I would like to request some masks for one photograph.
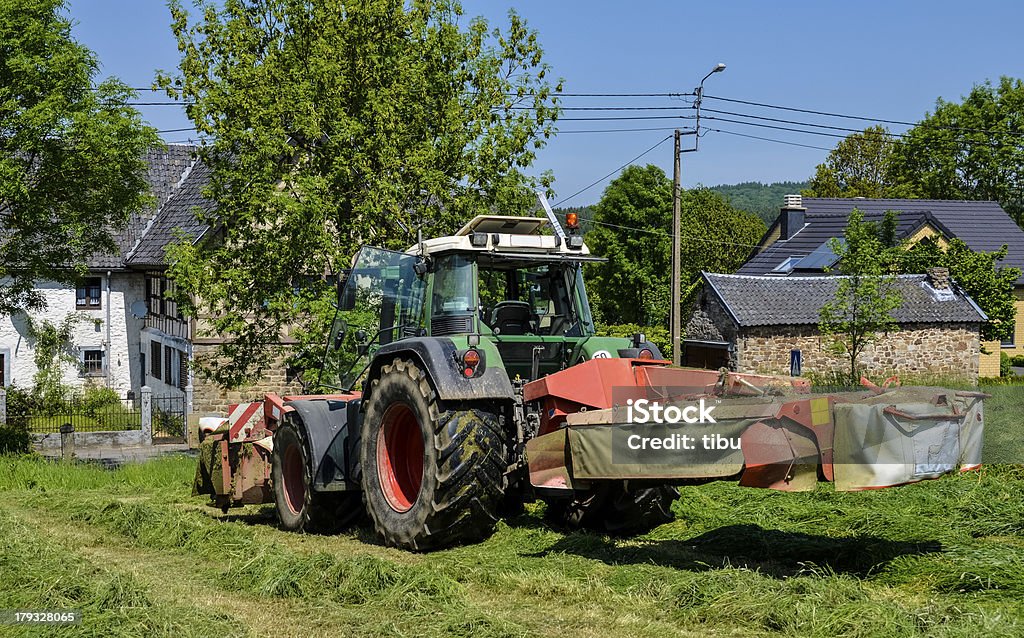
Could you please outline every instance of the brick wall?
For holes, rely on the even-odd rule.
[[[949,324],[907,324],[883,337],[877,342],[868,346],[859,358],[859,363],[867,373],[877,375],[891,372],[926,375],[961,376],[975,382],[979,373],[979,331],[977,325]],[[768,326],[741,329],[736,341],[737,371],[789,374],[791,349],[801,349],[804,373],[846,372],[849,365],[847,358],[833,354],[829,349],[827,339],[821,336],[816,326]]]
[[[262,400],[266,393],[273,392],[280,394],[299,394],[302,390],[301,386],[296,380],[288,381],[285,363],[285,355],[281,354],[265,369],[261,378],[254,383],[236,388],[224,389],[198,372],[193,376],[193,409],[196,414],[203,415],[209,414],[226,415],[230,404]],[[210,365],[214,359],[217,345],[195,344],[193,348],[193,355],[199,365]]]

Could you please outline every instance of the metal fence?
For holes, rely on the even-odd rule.
[[[62,426],[71,424],[76,432],[88,433],[99,432],[119,432],[151,429],[152,437],[160,442],[184,441],[186,436],[187,402],[185,395],[153,395],[145,388],[141,395],[130,392],[124,397],[110,396],[73,396],[58,400],[41,401],[32,397],[10,396],[5,392],[0,392],[0,416],[6,423],[22,427],[35,434],[58,434]]]
[[[15,406],[9,406],[7,417],[9,423],[24,426],[29,432],[42,434],[59,433],[61,425],[70,424],[79,432],[124,431],[141,429],[142,423],[141,399],[134,397],[113,399],[109,398],[99,402],[84,397],[75,396],[59,401],[51,401],[46,405],[27,406],[25,410],[9,409]]]
[[[167,395],[163,396],[152,396],[152,433],[154,440],[166,440],[184,441],[186,436],[187,411],[186,406],[186,397],[182,395]]]

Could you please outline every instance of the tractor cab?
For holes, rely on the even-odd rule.
[[[594,357],[641,356],[628,339],[597,337],[583,279],[583,264],[603,260],[592,255],[572,226],[568,235],[545,233],[547,219],[530,217],[477,216],[454,235],[427,240],[403,253],[367,247],[360,250],[340,296],[339,311],[331,338],[344,387],[350,387],[378,349],[399,340],[414,338],[444,338],[455,350],[478,349],[485,355],[488,365],[502,367],[510,378],[535,379]],[[653,358],[661,358],[651,346],[645,354]]]

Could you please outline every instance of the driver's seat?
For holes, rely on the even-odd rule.
[[[531,330],[531,323],[532,315],[530,303],[521,301],[503,301],[494,306],[491,315],[490,325],[496,334],[507,335],[524,335]]]

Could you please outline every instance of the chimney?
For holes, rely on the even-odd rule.
[[[780,240],[787,240],[791,238],[804,226],[806,209],[802,204],[802,197],[796,193],[789,195],[785,195],[785,202],[780,213],[780,221],[781,231]]]
[[[926,274],[929,285],[935,290],[950,290],[950,278],[948,269],[941,267],[926,268]]]

